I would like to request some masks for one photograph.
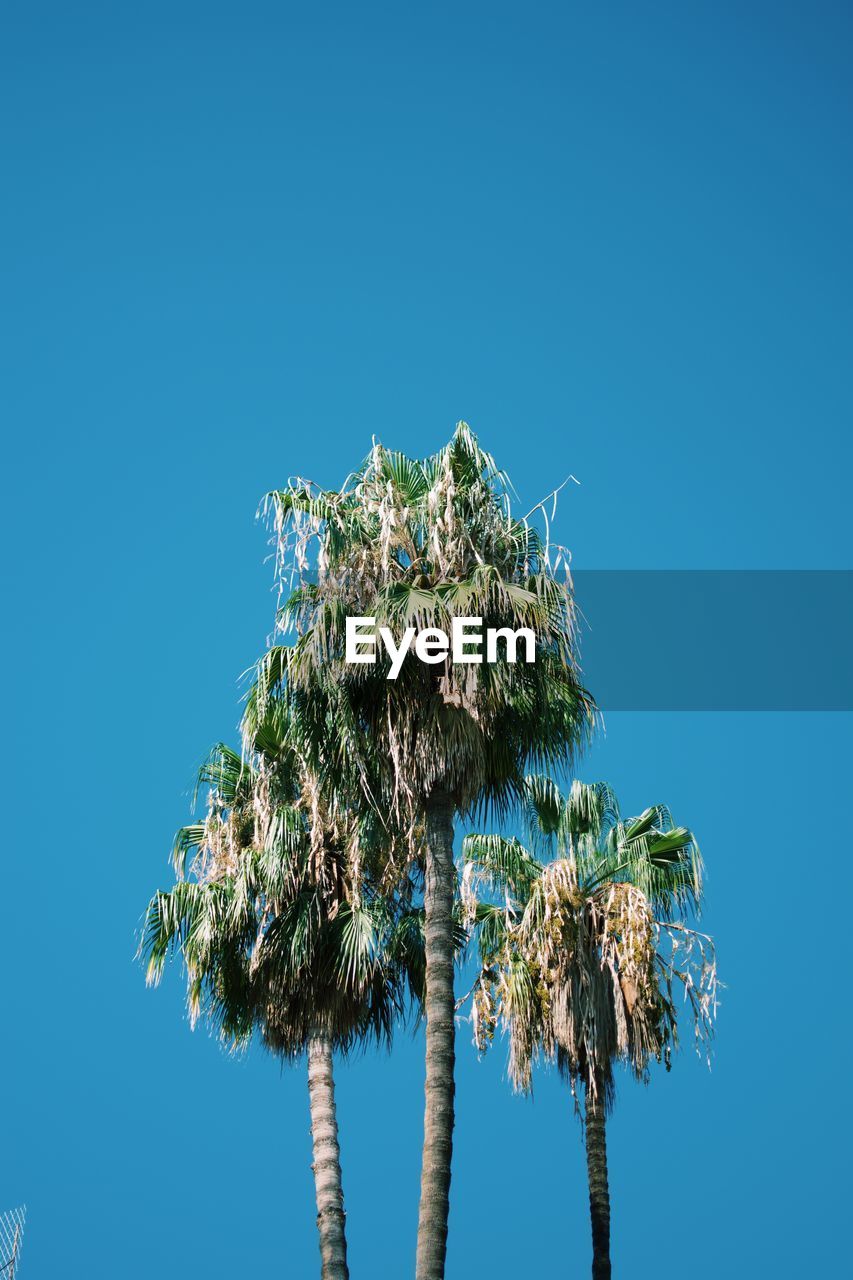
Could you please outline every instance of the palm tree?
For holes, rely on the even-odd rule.
[[[256,1027],[267,1047],[286,1061],[307,1057],[317,1214],[323,1280],[347,1280],[346,1237],[333,1070],[333,1051],[348,1052],[370,1038],[390,1041],[393,1019],[404,1010],[404,982],[417,997],[423,967],[421,933],[417,918],[402,910],[393,918],[386,898],[374,890],[369,862],[374,852],[367,824],[344,810],[320,812],[312,787],[273,716],[260,725],[253,754],[246,760],[220,743],[202,768],[199,782],[212,784],[206,820],[181,829],[175,841],[175,863],[180,879],[170,891],[157,893],[149,904],[141,948],[148,959],[148,982],[159,983],[168,953],[177,948],[187,968],[189,1009],[192,1024],[203,1014],[235,1045],[245,1044]],[[351,868],[354,848],[362,862],[356,889]],[[192,879],[184,879],[189,855],[193,854]]]
[[[565,765],[590,733],[593,705],[580,684],[575,666],[573,601],[562,549],[549,545],[547,512],[541,506],[520,519],[512,513],[510,483],[462,422],[446,447],[425,460],[414,459],[375,444],[364,465],[336,492],[299,479],[269,497],[283,587],[294,584],[281,612],[281,626],[295,632],[295,644],[272,647],[259,664],[245,720],[250,736],[271,700],[286,695],[295,704],[305,750],[322,788],[335,784],[410,832],[410,862],[389,865],[386,884],[401,883],[414,867],[422,870],[426,958],[426,1067],[424,1132],[416,1280],[442,1280],[445,1265],[454,1116],[454,966],[452,916],[456,878],[453,849],[455,819],[490,806],[502,814],[522,794],[526,770]],[[530,628],[535,634],[535,663],[513,662],[507,650],[492,664],[447,654],[432,664],[408,658],[392,680],[387,656],[358,666],[346,662],[346,619],[367,616],[396,635],[409,626],[449,630],[453,618],[480,618],[485,628]],[[541,517],[544,535],[531,521]]]
[[[606,784],[585,785],[575,781],[566,798],[548,777],[528,777],[525,813],[528,844],[494,834],[469,834],[462,845],[466,866],[462,892],[469,920],[478,922],[482,966],[474,997],[475,1038],[482,1051],[491,1041],[499,1022],[510,1033],[509,1074],[515,1089],[529,1090],[536,1056],[556,1061],[574,1091],[579,1081],[584,1090],[584,1124],[593,1248],[592,1280],[610,1278],[610,1210],[606,1146],[606,1116],[614,1097],[614,1063],[624,1061],[638,1078],[645,1079],[652,1059],[669,1064],[678,1035],[673,983],[683,983],[699,1039],[710,1036],[715,1008],[716,974],[712,942],[677,919],[699,906],[702,891],[701,860],[691,831],[674,825],[666,806],[649,807],[639,817],[622,821],[614,794]]]

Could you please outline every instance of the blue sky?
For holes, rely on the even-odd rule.
[[[84,1271],[90,1277],[316,1273],[305,1078],[258,1054],[236,1063],[185,1022],[179,973],[149,993],[133,960],[137,922],[151,890],[167,882],[170,835],[187,816],[192,770],[207,747],[236,728],[239,676],[263,646],[275,607],[257,499],[294,471],[333,485],[365,454],[372,434],[413,453],[433,450],[465,416],[531,502],[573,472],[558,525],[579,566],[598,568],[849,568],[851,205],[850,11],[842,4],[455,5],[33,4],[5,10],[1,44],[4,501],[9,607],[2,635],[6,693],[6,876],[0,949],[4,1035],[0,1208],[29,1203],[22,1280]],[[613,781],[629,811],[663,798],[699,835],[710,873],[706,925],[717,936],[726,989],[713,1072],[687,1055],[645,1090],[625,1082],[610,1130],[615,1259],[619,1275],[799,1274],[837,1269],[846,1203],[847,921],[850,875],[844,817],[850,748],[849,715],[613,714],[581,774]],[[479,1065],[462,1029],[449,1276],[582,1275],[589,1265],[583,1154],[566,1092],[545,1074],[532,1104],[509,1096],[500,1051]],[[371,1057],[340,1070],[339,1100],[353,1273],[400,1277],[412,1271],[422,1107],[421,1042],[404,1036],[391,1059]]]

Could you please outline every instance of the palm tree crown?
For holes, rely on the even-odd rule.
[[[566,557],[529,519],[512,515],[510,484],[464,422],[447,446],[422,461],[375,445],[365,463],[339,491],[324,490],[300,480],[268,496],[283,583],[294,583],[279,614],[281,627],[295,631],[295,645],[273,647],[260,663],[246,718],[250,732],[272,693],[286,681],[295,688],[308,739],[323,742],[326,770],[356,772],[358,783],[372,799],[417,811],[435,788],[449,792],[458,811],[490,799],[500,805],[521,795],[525,770],[566,762],[591,730],[594,706],[578,680],[575,662],[574,610]],[[451,656],[437,666],[407,658],[396,681],[387,680],[389,663],[380,652],[374,665],[350,665],[344,660],[346,618],[374,616],[377,626],[448,629],[453,617],[481,617],[484,627],[534,630],[536,662],[454,662]]]
[[[715,1006],[716,972],[711,941],[678,919],[700,906],[703,870],[696,841],[689,829],[674,825],[666,806],[652,806],[635,818],[622,820],[614,793],[606,784],[573,783],[566,797],[551,779],[534,774],[527,779],[525,813],[528,843],[494,834],[473,834],[465,837],[463,893],[470,920],[478,922],[482,968],[474,1001],[475,1037],[484,1048],[501,1022],[510,1034],[510,1078],[520,1090],[530,1088],[532,1064],[538,1054],[556,1061],[574,1082],[579,1076],[595,1090],[598,1079],[610,1087],[612,1063],[621,1059],[643,1078],[652,1059],[668,1062],[678,1037],[674,984],[682,984],[701,1038],[710,1035]]]

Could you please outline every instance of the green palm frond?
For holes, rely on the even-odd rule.
[[[195,855],[204,844],[206,837],[207,828],[206,823],[193,823],[180,828],[175,836],[171,854],[171,860],[177,875],[182,878],[186,875],[187,861]]]
[[[471,833],[464,836],[462,848],[463,861],[472,868],[478,881],[501,892],[507,891],[515,898],[526,901],[530,889],[542,871],[542,864],[515,838],[507,839],[497,834],[483,833]]]
[[[565,802],[557,784],[549,777],[539,774],[528,774],[525,780],[525,795],[524,814],[529,831],[538,833],[546,837],[555,836],[560,829],[563,815],[565,811]]]
[[[237,799],[242,784],[249,782],[250,769],[241,756],[222,742],[213,747],[199,769],[196,787],[193,798],[193,805],[197,805],[199,790],[206,785],[212,787],[224,804],[230,806]]]
[[[565,826],[571,838],[579,840],[585,837],[593,841],[599,841],[604,833],[613,828],[619,820],[619,807],[615,794],[608,784],[600,781],[592,784],[585,784],[576,779],[572,784],[566,808]]]

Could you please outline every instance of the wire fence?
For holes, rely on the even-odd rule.
[[[18,1272],[26,1214],[26,1205],[0,1214],[0,1280],[13,1280]]]

